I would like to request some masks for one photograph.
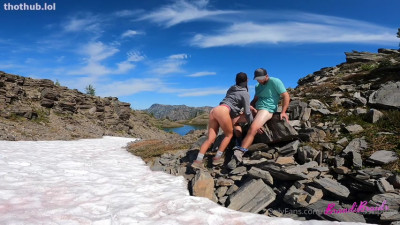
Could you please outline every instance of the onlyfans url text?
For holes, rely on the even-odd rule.
[[[52,11],[56,10],[56,3],[41,3],[43,4],[37,3],[32,4],[34,3],[29,4],[25,3],[14,4],[10,3],[4,3],[4,5],[3,6],[5,11]]]

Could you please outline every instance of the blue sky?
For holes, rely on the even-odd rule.
[[[57,80],[64,86],[84,92],[85,86],[92,84],[96,89],[96,94],[103,97],[116,95],[121,101],[130,102],[133,109],[146,109],[153,103],[195,106],[217,106],[229,87],[233,84],[236,73],[245,71],[249,76],[250,96],[254,95],[253,73],[256,68],[265,67],[270,75],[281,79],[287,87],[297,87],[297,80],[324,67],[335,66],[345,61],[345,53],[353,50],[375,52],[380,48],[398,48],[397,29],[400,25],[400,0],[285,0],[279,1],[227,0],[170,0],[166,1],[152,0],[101,0],[62,0],[34,1],[0,0],[0,71],[36,78]],[[13,11],[4,9],[4,4],[37,3],[57,4],[54,11]]]

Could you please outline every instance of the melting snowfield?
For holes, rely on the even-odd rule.
[[[190,196],[187,190],[185,180],[181,177],[177,177],[160,172],[152,172],[140,158],[134,156],[122,148],[135,139],[112,137],[105,137],[101,139],[92,139],[73,141],[20,141],[16,142],[0,141],[0,224],[92,224],[96,225],[111,224],[160,224],[164,225],[187,224],[275,224],[279,225],[288,224],[339,224],[334,222],[311,221],[303,222],[280,218],[271,218],[261,215],[233,211],[223,207],[207,199]]]

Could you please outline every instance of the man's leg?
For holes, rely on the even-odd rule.
[[[271,119],[273,114],[266,110],[258,110],[258,111],[254,120],[250,127],[250,128],[247,134],[242,143],[241,147],[246,149],[251,145],[253,141],[255,136],[260,128],[269,120]]]
[[[258,110],[258,111],[255,118],[252,123],[249,130],[246,135],[240,147],[241,148],[236,148],[234,155],[237,160],[237,161],[241,162],[242,161],[242,157],[245,152],[252,143],[254,139],[254,138],[258,131],[267,121],[271,119],[273,114],[269,112],[266,110]]]

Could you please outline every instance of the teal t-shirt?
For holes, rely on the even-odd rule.
[[[281,80],[277,78],[271,77],[269,77],[269,81],[264,85],[262,85],[258,83],[255,88],[255,94],[258,98],[258,101],[256,103],[256,109],[259,110],[267,110],[272,113],[276,112],[278,108],[278,106],[280,99],[280,95],[285,92],[286,92],[286,90]]]

